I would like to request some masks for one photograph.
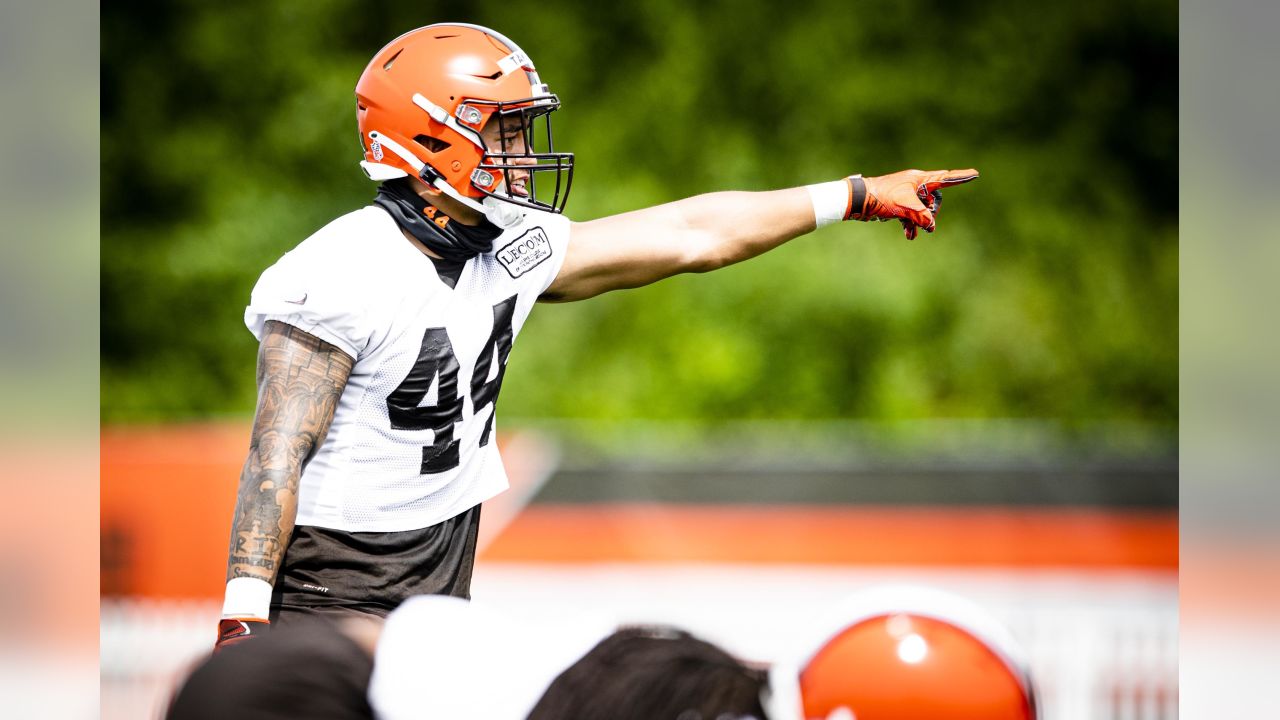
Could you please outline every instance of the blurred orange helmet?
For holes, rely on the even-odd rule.
[[[357,122],[364,155],[361,165],[370,179],[381,181],[410,175],[491,218],[511,216],[512,208],[493,201],[561,213],[572,181],[573,154],[553,151],[549,114],[559,107],[559,99],[542,83],[529,57],[514,43],[492,29],[461,23],[442,23],[415,29],[393,40],[375,55],[356,84]],[[479,132],[492,118],[524,129],[523,152],[488,151]],[[530,172],[524,194],[515,194],[503,184],[508,170],[517,169]],[[544,187],[544,198],[537,198],[537,175],[554,173],[554,187]]]
[[[854,596],[842,610],[843,618],[828,621],[793,658],[777,664],[771,674],[770,720],[1030,720],[1039,718],[1038,700],[1029,672],[1011,635],[997,622],[974,604],[959,597],[926,588],[883,588]]]

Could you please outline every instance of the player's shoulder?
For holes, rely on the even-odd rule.
[[[401,239],[394,221],[380,208],[370,205],[345,214],[331,221],[298,244],[288,255],[310,262],[331,262],[362,265],[366,263],[381,260]]]
[[[322,288],[329,294],[336,296],[373,298],[386,286],[385,276],[403,264],[397,251],[404,252],[395,242],[403,243],[394,221],[376,206],[369,206],[338,217],[309,236],[263,271],[255,288],[255,294],[283,287],[300,296],[305,290],[294,290],[305,287],[308,293]]]
[[[531,210],[525,213],[523,220],[512,227],[506,228],[494,242],[492,254],[493,258],[511,277],[516,279],[529,274],[536,268],[549,264],[557,266],[562,262],[569,235],[570,221],[562,215],[543,211]]]
[[[281,318],[340,348],[353,358],[358,358],[398,299],[393,289],[402,285],[395,274],[403,267],[408,245],[389,216],[375,206],[345,214],[315,232],[263,271],[253,289],[245,315],[246,325],[260,338],[266,320]]]
[[[550,235],[558,237],[567,234],[571,223],[570,219],[562,214],[539,210],[531,210],[526,213],[523,221],[517,228],[520,233],[536,229],[540,229]]]
[[[384,275],[403,263],[404,242],[393,220],[383,211],[375,206],[369,206],[342,215],[320,228],[283,255],[266,273],[273,271],[360,286],[365,280]]]

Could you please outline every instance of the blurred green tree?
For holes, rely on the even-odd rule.
[[[766,189],[913,167],[978,167],[983,178],[949,193],[937,234],[906,243],[895,226],[850,224],[827,228],[742,266],[534,312],[517,345],[502,397],[503,416],[611,419],[1033,417],[1075,421],[1126,419],[1172,425],[1177,420],[1177,4],[1171,0],[1055,3],[807,0],[782,6],[769,0],[495,3],[367,3],[333,0],[205,3],[185,0],[110,5],[102,13],[102,413],[107,422],[247,413],[252,409],[255,342],[240,320],[250,289],[264,267],[330,219],[370,201],[374,188],[358,171],[352,89],[368,58],[394,35],[432,21],[461,20],[493,26],[523,45],[565,105],[556,116],[557,145],[576,152],[580,164],[568,215],[583,220],[719,189]]]

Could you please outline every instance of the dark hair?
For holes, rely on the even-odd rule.
[[[175,696],[165,716],[169,720],[287,720],[295,718],[314,720],[374,720],[373,712],[366,698],[373,662],[366,651],[328,622],[308,620],[226,648],[208,658],[194,670]]]
[[[529,715],[527,720],[739,720],[745,718],[764,718],[760,692],[767,686],[767,671],[747,666],[716,646],[677,629],[665,627],[629,627],[614,632],[556,678]]]

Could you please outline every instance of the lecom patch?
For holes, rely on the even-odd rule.
[[[533,228],[515,240],[499,249],[494,255],[512,278],[519,278],[553,255],[550,241],[542,228]]]

